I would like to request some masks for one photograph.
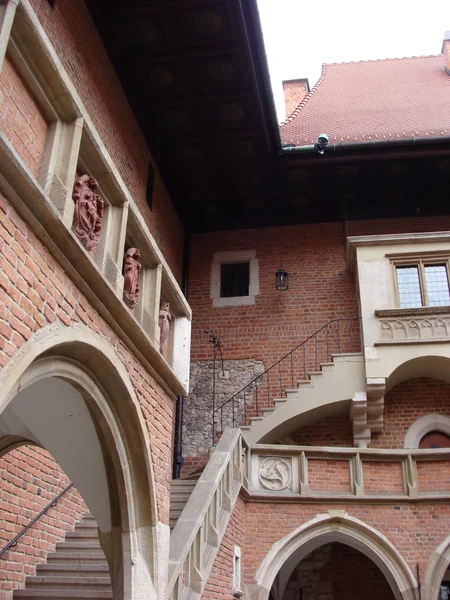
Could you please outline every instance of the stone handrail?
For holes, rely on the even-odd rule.
[[[173,600],[200,597],[207,580],[242,484],[246,482],[245,463],[243,459],[244,443],[240,429],[230,429],[225,431],[205,468],[171,534],[169,565],[168,599]]]
[[[330,501],[354,500],[359,501],[389,500],[416,501],[420,499],[437,499],[450,498],[450,448],[436,449],[393,449],[291,446],[273,445],[253,445],[247,456],[249,478],[247,490],[251,497],[288,497],[300,500],[323,499]]]

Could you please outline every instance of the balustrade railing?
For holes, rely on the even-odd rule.
[[[247,479],[244,442],[240,430],[234,429],[225,432],[205,468],[171,534],[168,594],[169,600],[182,600],[193,597],[200,597],[206,582],[242,484],[247,485]]]
[[[299,380],[306,380],[311,372],[318,372],[322,364],[331,362],[334,354],[352,353],[361,351],[360,317],[334,319],[330,321],[304,340],[270,367],[256,377],[225,402],[212,411],[212,445],[215,445],[217,431],[223,431],[228,427],[235,427],[248,424],[251,417],[263,416],[263,411],[274,407],[274,399],[283,398],[286,389],[296,387]]]
[[[250,495],[274,495],[279,494],[307,499],[322,497],[328,501],[337,500],[366,499],[371,502],[376,498],[386,500],[403,500],[434,497],[450,498],[450,448],[438,449],[364,449],[360,448],[253,445],[248,455],[248,469],[249,475],[248,488]]]

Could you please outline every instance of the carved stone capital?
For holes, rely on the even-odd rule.
[[[366,383],[366,387],[368,403],[367,408],[367,424],[372,432],[381,432],[383,427],[384,401],[384,397],[386,386],[386,382],[385,378],[367,378]]]
[[[355,446],[364,448],[365,447],[369,447],[371,443],[371,431],[367,424],[368,408],[367,393],[362,392],[360,393],[356,393],[352,399],[350,415],[353,425],[353,437]]]

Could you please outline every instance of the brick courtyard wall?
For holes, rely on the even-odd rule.
[[[330,509],[346,511],[349,516],[357,518],[384,534],[406,561],[412,572],[416,574],[416,563],[419,563],[420,573],[424,573],[432,553],[448,536],[448,520],[450,516],[450,505],[443,502],[430,503],[418,502],[413,504],[401,503],[383,505],[379,504],[344,504],[268,503],[248,501],[246,505],[246,539],[244,569],[246,585],[255,583],[255,574],[262,561],[274,543],[293,531],[300,525],[313,519],[319,514],[326,514]],[[358,597],[367,598],[366,594]]]
[[[0,548],[4,547],[46,506],[71,482],[47,451],[35,446],[21,446],[0,457]],[[49,511],[24,534],[16,546],[10,549],[1,559],[0,580],[0,599],[5,600],[12,600],[12,589],[23,587],[26,576],[35,574],[36,564],[45,562],[47,554],[54,551],[57,542],[63,540],[66,531],[73,531],[76,523],[88,509],[78,492],[72,487]]]
[[[37,331],[46,325],[57,322],[68,327],[74,323],[82,323],[107,339],[127,370],[137,395],[150,437],[156,490],[160,520],[168,525],[169,497],[171,478],[173,424],[174,403],[106,324],[74,285],[64,271],[35,236],[4,197],[0,196],[0,365],[5,366],[10,358]]]
[[[315,422],[310,425],[304,426],[289,434],[289,437],[295,445],[310,446],[340,446],[349,447],[353,446],[353,434],[351,421],[347,413],[347,415],[329,417]]]
[[[139,128],[92,20],[83,0],[58,0],[51,9],[47,0],[31,0],[32,6],[82,100],[97,130],[163,254],[177,279],[181,281],[183,248],[183,230],[159,172],[156,167],[152,209],[146,201],[147,174],[150,155],[146,142]]]
[[[202,600],[228,600],[232,597],[233,581],[234,545],[240,546],[242,552],[241,557],[241,565],[243,565],[245,558],[244,554],[245,534],[245,504],[243,499],[239,497],[236,503],[211,571],[209,578],[202,595]],[[243,583],[243,570],[241,573],[241,580]]]
[[[428,378],[415,378],[400,383],[386,394],[385,399],[384,427],[382,433],[373,435],[372,446],[378,448],[403,448],[407,431],[416,420],[428,414],[436,413],[450,417],[450,383]]]
[[[3,100],[0,105],[0,128],[5,134],[34,176],[38,175],[40,163],[43,155],[47,136],[48,126],[41,108],[32,93],[8,55],[6,55],[0,75],[0,90]]]
[[[190,262],[189,299],[193,312],[192,361],[212,360],[212,349],[204,330],[211,328],[220,338],[224,359],[253,358],[264,361],[266,368],[333,318],[358,316],[356,289],[353,274],[347,273],[345,236],[445,230],[450,228],[450,217],[378,220],[349,223],[347,234],[342,223],[315,224],[200,234],[193,235]],[[259,294],[254,305],[215,308],[210,297],[210,278],[213,253],[255,249],[259,265]],[[275,272],[282,267],[289,272],[289,290],[281,293],[275,289]],[[358,340],[354,339],[355,351]]]

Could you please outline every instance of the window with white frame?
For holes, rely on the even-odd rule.
[[[255,250],[237,251],[214,253],[211,273],[211,296],[214,307],[238,306],[243,305],[250,305],[255,303],[255,296],[259,294],[259,274],[258,261]]]
[[[432,307],[441,306],[450,306],[449,271],[449,257],[437,258],[415,259],[405,261],[395,261],[396,284],[398,304],[400,308],[412,308],[428,306]]]

